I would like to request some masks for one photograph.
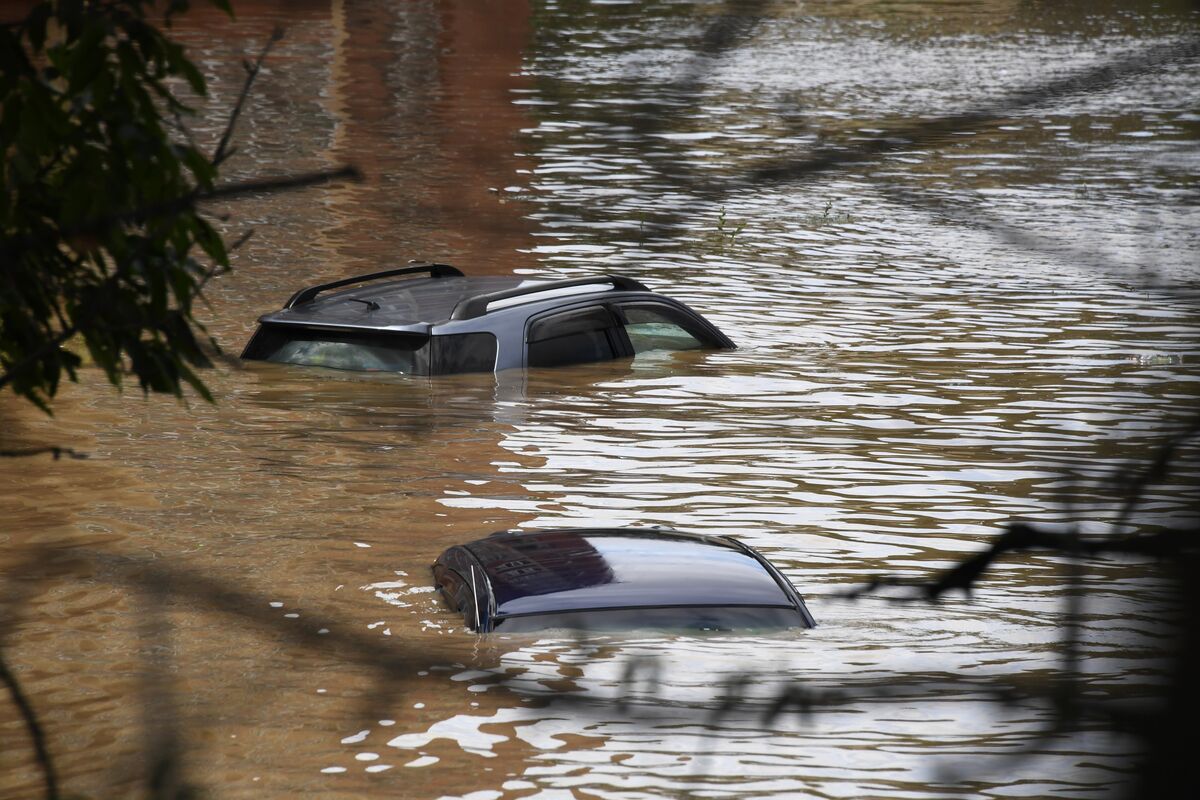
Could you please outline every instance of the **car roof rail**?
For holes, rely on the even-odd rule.
[[[489,304],[503,300],[548,292],[571,287],[610,284],[617,291],[651,291],[639,281],[627,277],[614,275],[599,275],[586,277],[553,281],[522,286],[467,298],[457,303],[450,316],[451,320],[473,319],[487,314]]]
[[[464,277],[464,273],[455,267],[445,264],[425,262],[410,262],[410,266],[366,274],[308,287],[295,293],[284,305],[285,309],[313,301],[318,294],[327,290],[360,283],[408,274],[428,273],[431,278]]]

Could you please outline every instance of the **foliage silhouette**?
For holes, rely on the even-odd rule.
[[[130,373],[143,391],[182,395],[186,385],[207,401],[213,399],[195,369],[212,365],[204,341],[220,352],[192,311],[207,281],[229,269],[229,250],[220,234],[197,207],[201,201],[296,188],[358,175],[352,168],[217,186],[218,168],[232,153],[231,137],[260,65],[282,33],[277,30],[254,63],[246,62],[247,78],[214,153],[207,157],[194,142],[183,120],[194,112],[178,95],[180,82],[199,98],[206,95],[206,81],[180,45],[152,22],[147,0],[41,1],[20,21],[0,27],[0,149],[8,155],[0,164],[0,265],[0,385],[48,412],[62,378],[75,381],[84,357],[64,346],[78,337],[91,360],[117,388]],[[188,0],[167,3],[162,24],[188,8]],[[210,1],[231,14],[228,0]]]

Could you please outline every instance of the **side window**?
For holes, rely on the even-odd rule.
[[[440,336],[436,336],[432,338],[436,350],[433,369],[436,374],[453,374],[475,372],[491,372],[495,368],[497,345],[495,336],[489,333],[469,333]]]
[[[681,312],[666,306],[648,305],[621,305],[621,312],[625,319],[625,329],[635,354],[656,350],[687,350],[703,347],[709,337],[704,336],[698,325]]]
[[[528,366],[533,367],[548,367],[615,359],[620,352],[616,337],[617,321],[613,314],[604,307],[596,306],[539,318],[530,325],[527,336],[528,346]]]

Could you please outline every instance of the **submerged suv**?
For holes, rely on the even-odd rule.
[[[631,356],[645,351],[735,347],[733,343],[708,321],[682,303],[653,292],[640,282],[626,277],[609,275],[541,282],[515,277],[468,277],[450,265],[416,262],[409,266],[308,287],[294,294],[280,311],[261,316],[258,329],[245,348],[241,358],[348,370],[397,372],[422,376],[576,364]]]

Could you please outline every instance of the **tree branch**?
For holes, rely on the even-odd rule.
[[[46,800],[55,800],[59,797],[56,773],[48,750],[44,733],[31,704],[25,696],[15,676],[10,671],[0,655],[0,682],[4,683],[8,690],[25,723],[34,751],[36,759],[43,772]]]
[[[1181,42],[1172,42],[1142,50],[1011,94],[997,102],[980,108],[886,131],[870,141],[845,149],[824,148],[804,159],[783,159],[755,169],[739,183],[752,187],[764,182],[784,182],[868,161],[892,151],[909,149],[919,144],[938,142],[956,131],[993,123],[1011,116],[1013,112],[1076,95],[1091,93],[1111,87],[1123,80],[1160,71],[1171,64],[1194,59],[1200,54],[1200,39],[1193,37]]]
[[[0,373],[0,390],[2,390],[22,372],[55,350],[78,332],[78,326],[71,326],[58,333],[20,361],[7,367],[4,372]]]
[[[1115,555],[1134,555],[1160,557],[1177,556],[1200,545],[1194,531],[1186,529],[1169,529],[1148,535],[1137,535],[1115,539],[1083,539],[1073,534],[1046,530],[1024,523],[1012,523],[986,550],[968,558],[942,573],[934,581],[917,581],[891,576],[880,576],[859,587],[833,595],[840,598],[854,600],[885,587],[903,587],[915,590],[915,594],[902,600],[936,600],[949,591],[957,589],[969,593],[988,568],[1002,556],[1010,552],[1039,549],[1056,551],[1064,554],[1088,556]]]
[[[215,168],[219,166],[233,153],[228,148],[237,123],[254,82],[267,56],[275,44],[284,37],[284,29],[280,26],[276,26],[254,63],[243,61],[247,74],[237,100],[230,114],[229,120],[210,161]]]
[[[28,236],[0,244],[0,256],[7,258],[18,257],[23,251],[42,246],[53,246],[65,240],[97,234],[118,226],[176,214],[189,210],[202,203],[226,199],[236,199],[244,195],[306,188],[341,180],[361,181],[363,176],[356,166],[346,165],[336,169],[316,171],[272,178],[265,178],[236,182],[207,191],[195,191],[171,201],[94,218],[76,226],[61,229],[35,236]]]
[[[334,170],[320,171],[280,177],[237,182],[206,192],[196,192],[171,202],[130,212],[98,218],[76,228],[56,231],[52,236],[32,237],[21,243],[0,245],[0,255],[7,256],[19,254],[22,249],[40,244],[52,244],[65,239],[97,233],[111,227],[139,220],[171,215],[193,208],[199,203],[224,199],[236,199],[245,195],[305,188],[343,179],[361,180],[362,174],[356,167],[350,165]],[[19,362],[7,366],[0,374],[0,391],[11,383],[22,373],[64,343],[79,331],[79,319],[76,324],[59,332]]]
[[[38,447],[9,450],[0,450],[0,458],[15,458],[35,456],[48,453],[52,454],[54,460],[58,460],[64,455],[76,460],[83,460],[89,458],[89,455],[69,447],[53,446]]]

